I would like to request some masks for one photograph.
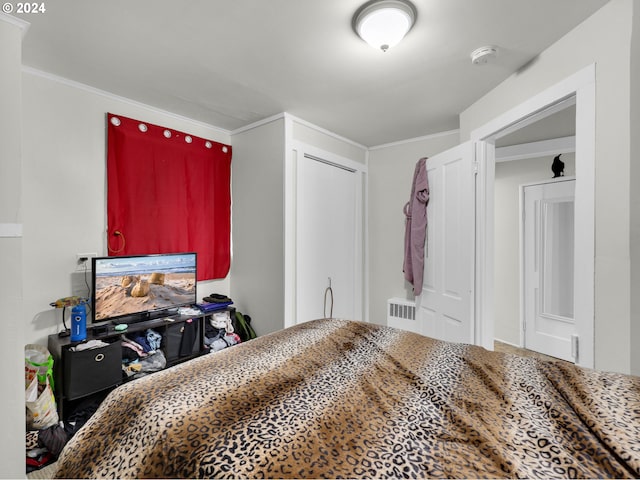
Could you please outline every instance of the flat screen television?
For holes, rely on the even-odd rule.
[[[193,253],[160,254],[132,256],[98,257],[92,259],[92,276],[93,280],[92,293],[92,317],[93,323],[110,320],[114,323],[134,323],[174,313],[181,306],[196,304],[197,254]]]

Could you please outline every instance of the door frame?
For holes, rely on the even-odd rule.
[[[552,114],[568,102],[576,102],[576,230],[575,297],[581,299],[575,312],[577,327],[581,341],[578,365],[594,369],[595,335],[594,303],[595,295],[595,133],[595,64],[591,64],[471,132],[470,138],[475,145],[478,174],[476,197],[476,274],[475,343],[493,351],[494,333],[494,286],[493,282],[494,268],[494,218],[495,144],[496,139]]]
[[[526,196],[525,190],[530,187],[543,186],[567,182],[572,182],[577,183],[575,176],[564,176],[553,178],[525,183],[519,186],[519,263],[520,293],[520,317],[519,321],[520,335],[520,346],[530,350],[537,351],[527,345],[526,338],[526,332],[531,325],[527,326],[526,297],[527,293],[526,289],[527,285],[526,253],[525,251],[527,239],[525,232],[525,227]],[[573,299],[574,311],[576,307],[576,296],[574,291]],[[574,206],[575,204],[575,194],[574,196]],[[576,360],[567,360],[573,362]],[[546,352],[538,352],[543,354]]]
[[[320,159],[326,163],[352,171],[356,177],[356,225],[354,253],[356,258],[354,267],[355,293],[354,305],[357,318],[368,321],[368,312],[366,306],[368,301],[367,288],[366,238],[364,234],[366,226],[366,183],[367,165],[358,162],[297,140],[287,141],[285,161],[284,216],[284,229],[285,233],[284,258],[285,263],[284,280],[284,328],[296,325],[297,299],[296,289],[297,281],[297,185],[298,165],[306,156]]]

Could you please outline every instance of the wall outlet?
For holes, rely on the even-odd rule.
[[[77,253],[76,256],[76,265],[77,263],[76,270],[78,271],[91,270],[91,258],[97,257],[97,253]]]

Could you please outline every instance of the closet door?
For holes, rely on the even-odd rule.
[[[297,176],[296,231],[296,323],[327,317],[354,319],[357,315],[356,302],[360,297],[357,291],[357,237],[357,186],[358,176],[355,171],[315,157],[304,155],[298,163]],[[333,295],[333,309],[331,310],[331,291]]]

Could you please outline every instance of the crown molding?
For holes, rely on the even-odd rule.
[[[300,118],[286,112],[284,112],[285,119],[289,119],[294,122],[305,126],[309,128],[346,143],[366,151],[368,150],[368,147],[333,132],[324,128],[320,127]]]
[[[367,147],[354,141],[328,130],[295,116],[286,112],[282,112],[262,119],[239,128],[231,132],[232,136],[267,124],[282,119],[300,124],[338,140],[360,148],[366,151]]]
[[[242,127],[240,127],[230,132],[230,135],[233,136],[253,129],[271,123],[280,119],[285,119],[285,112],[276,114],[257,121],[251,123]]]
[[[16,26],[20,29],[22,34],[22,39],[25,36],[30,26],[30,23],[21,19],[5,13],[0,13],[0,20],[10,24]]]
[[[496,148],[495,151],[495,163],[541,157],[566,153],[571,153],[576,151],[576,141],[575,136],[570,136],[552,139]]]
[[[174,119],[190,123],[205,128],[214,130],[222,134],[230,136],[231,132],[216,126],[196,120],[168,111],[125,97],[85,84],[31,67],[23,65],[22,69],[23,73],[43,78],[74,88],[81,90],[113,100],[161,114]]]
[[[445,131],[427,135],[388,143],[375,146],[369,147],[369,151],[372,151],[406,144],[413,143],[421,141],[428,140],[450,135],[459,134],[460,130],[458,128],[453,130]]]

